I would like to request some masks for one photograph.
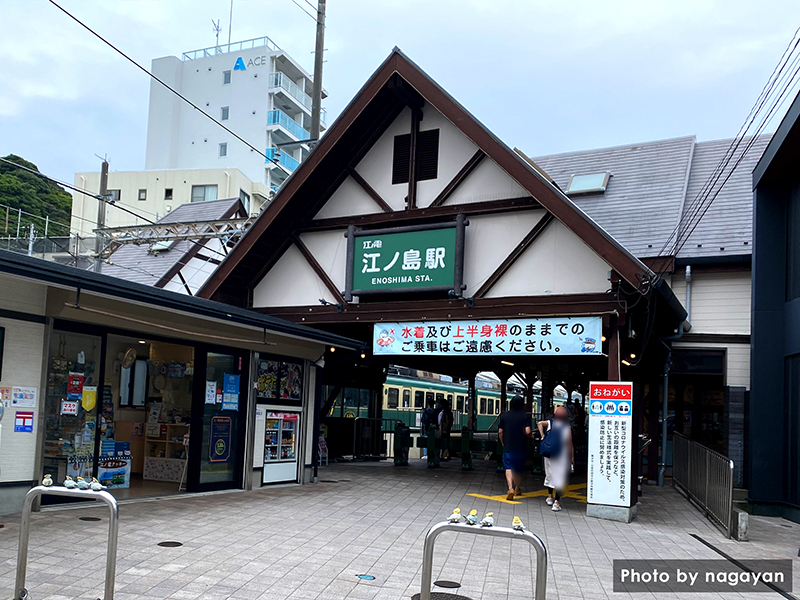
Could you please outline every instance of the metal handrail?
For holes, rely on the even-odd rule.
[[[479,527],[481,526],[446,522],[442,522],[435,525],[427,532],[424,543],[422,576],[420,600],[431,600],[432,567],[434,546],[436,538],[442,533],[448,531],[496,537],[502,537],[514,539],[524,539],[534,546],[537,556],[535,580],[534,600],[545,600],[546,591],[547,551],[545,545],[538,536],[527,530],[520,531],[511,528],[499,527]]]
[[[31,513],[34,501],[44,495],[52,495],[103,501],[109,506],[110,512],[105,584],[104,600],[113,600],[114,593],[119,517],[117,501],[111,494],[105,491],[96,491],[72,489],[59,486],[36,486],[27,493],[23,504],[21,516],[15,589],[15,600],[24,600],[29,597],[25,585],[31,518]]]
[[[731,538],[733,506],[734,463],[731,459],[696,442],[675,431],[673,435],[673,484],[679,487],[702,508],[708,518],[720,525],[726,532],[728,538]]]

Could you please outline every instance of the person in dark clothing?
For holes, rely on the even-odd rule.
[[[426,438],[428,437],[428,428],[432,426],[437,427],[436,418],[436,412],[433,399],[428,399],[426,403],[426,407],[423,411],[421,417],[421,437]],[[423,448],[423,457],[427,457],[427,441],[426,444]]]
[[[514,496],[521,494],[521,482],[528,453],[528,441],[532,433],[532,419],[530,414],[525,412],[523,397],[516,395],[511,399],[510,410],[501,414],[498,425],[498,432],[500,441],[503,445],[503,464],[506,470],[506,479],[508,486],[507,500],[513,500]]]
[[[445,400],[442,402],[442,406],[438,416],[438,427],[445,445],[441,452],[440,458],[445,461],[450,461],[450,449],[449,451],[450,436],[454,420],[453,414],[449,402]]]

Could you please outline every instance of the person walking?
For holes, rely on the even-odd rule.
[[[434,406],[434,400],[431,398],[426,401],[426,407],[423,411],[421,417],[421,436],[426,439],[429,433],[428,429],[432,426],[436,427],[436,412]],[[427,457],[427,439],[423,448],[423,458]]]
[[[514,496],[521,494],[521,482],[528,453],[528,440],[532,434],[532,416],[524,411],[524,399],[519,395],[515,395],[511,400],[509,410],[501,414],[498,423],[498,435],[504,450],[502,458],[508,486],[507,500],[513,500]]]
[[[566,487],[570,471],[574,466],[574,450],[568,414],[564,406],[556,408],[553,419],[538,422],[537,426],[542,439],[545,435],[545,427],[560,437],[561,444],[558,456],[544,457],[545,477],[544,484],[547,488],[549,494],[546,499],[547,504],[552,506],[553,512],[562,510],[560,503],[561,495]]]
[[[454,419],[450,404],[447,400],[444,400],[438,415],[438,426],[441,433],[441,437],[443,441],[444,447],[441,452],[440,459],[446,461],[450,461],[450,437]]]

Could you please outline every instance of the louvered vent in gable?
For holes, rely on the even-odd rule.
[[[419,181],[433,179],[437,179],[438,173],[439,129],[419,131],[418,139],[417,176]]]
[[[439,129],[419,131],[417,147],[417,181],[436,179],[438,174]],[[410,149],[410,134],[395,135],[392,174],[392,184],[408,183],[409,177]]]

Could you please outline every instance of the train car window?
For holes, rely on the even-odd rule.
[[[426,403],[432,403],[434,400],[434,393],[432,392],[425,392],[425,395]]]
[[[489,398],[488,400],[487,398],[487,414],[491,415],[494,414],[494,403],[495,403],[494,399]]]
[[[447,394],[447,400],[448,402],[451,406],[452,408],[453,402],[453,395],[451,394]]]
[[[407,389],[404,389],[403,392],[402,399],[403,397],[402,407],[405,408],[410,408],[410,405],[411,391]]]
[[[396,388],[388,388],[388,393],[387,404],[388,408],[398,408],[399,390]]]
[[[414,394],[414,407],[417,408],[423,408],[424,402],[424,392],[420,391],[415,391]]]
[[[482,414],[486,414],[486,398],[482,397],[480,399],[479,409],[479,413]]]
[[[495,414],[500,414],[501,410],[500,412],[500,400],[497,400],[495,403]]]
[[[456,395],[457,409],[459,411],[463,411],[464,409],[464,396],[458,395],[457,397]]]
[[[440,393],[436,393],[436,401],[437,405],[441,405],[443,402],[445,398],[444,394]]]

